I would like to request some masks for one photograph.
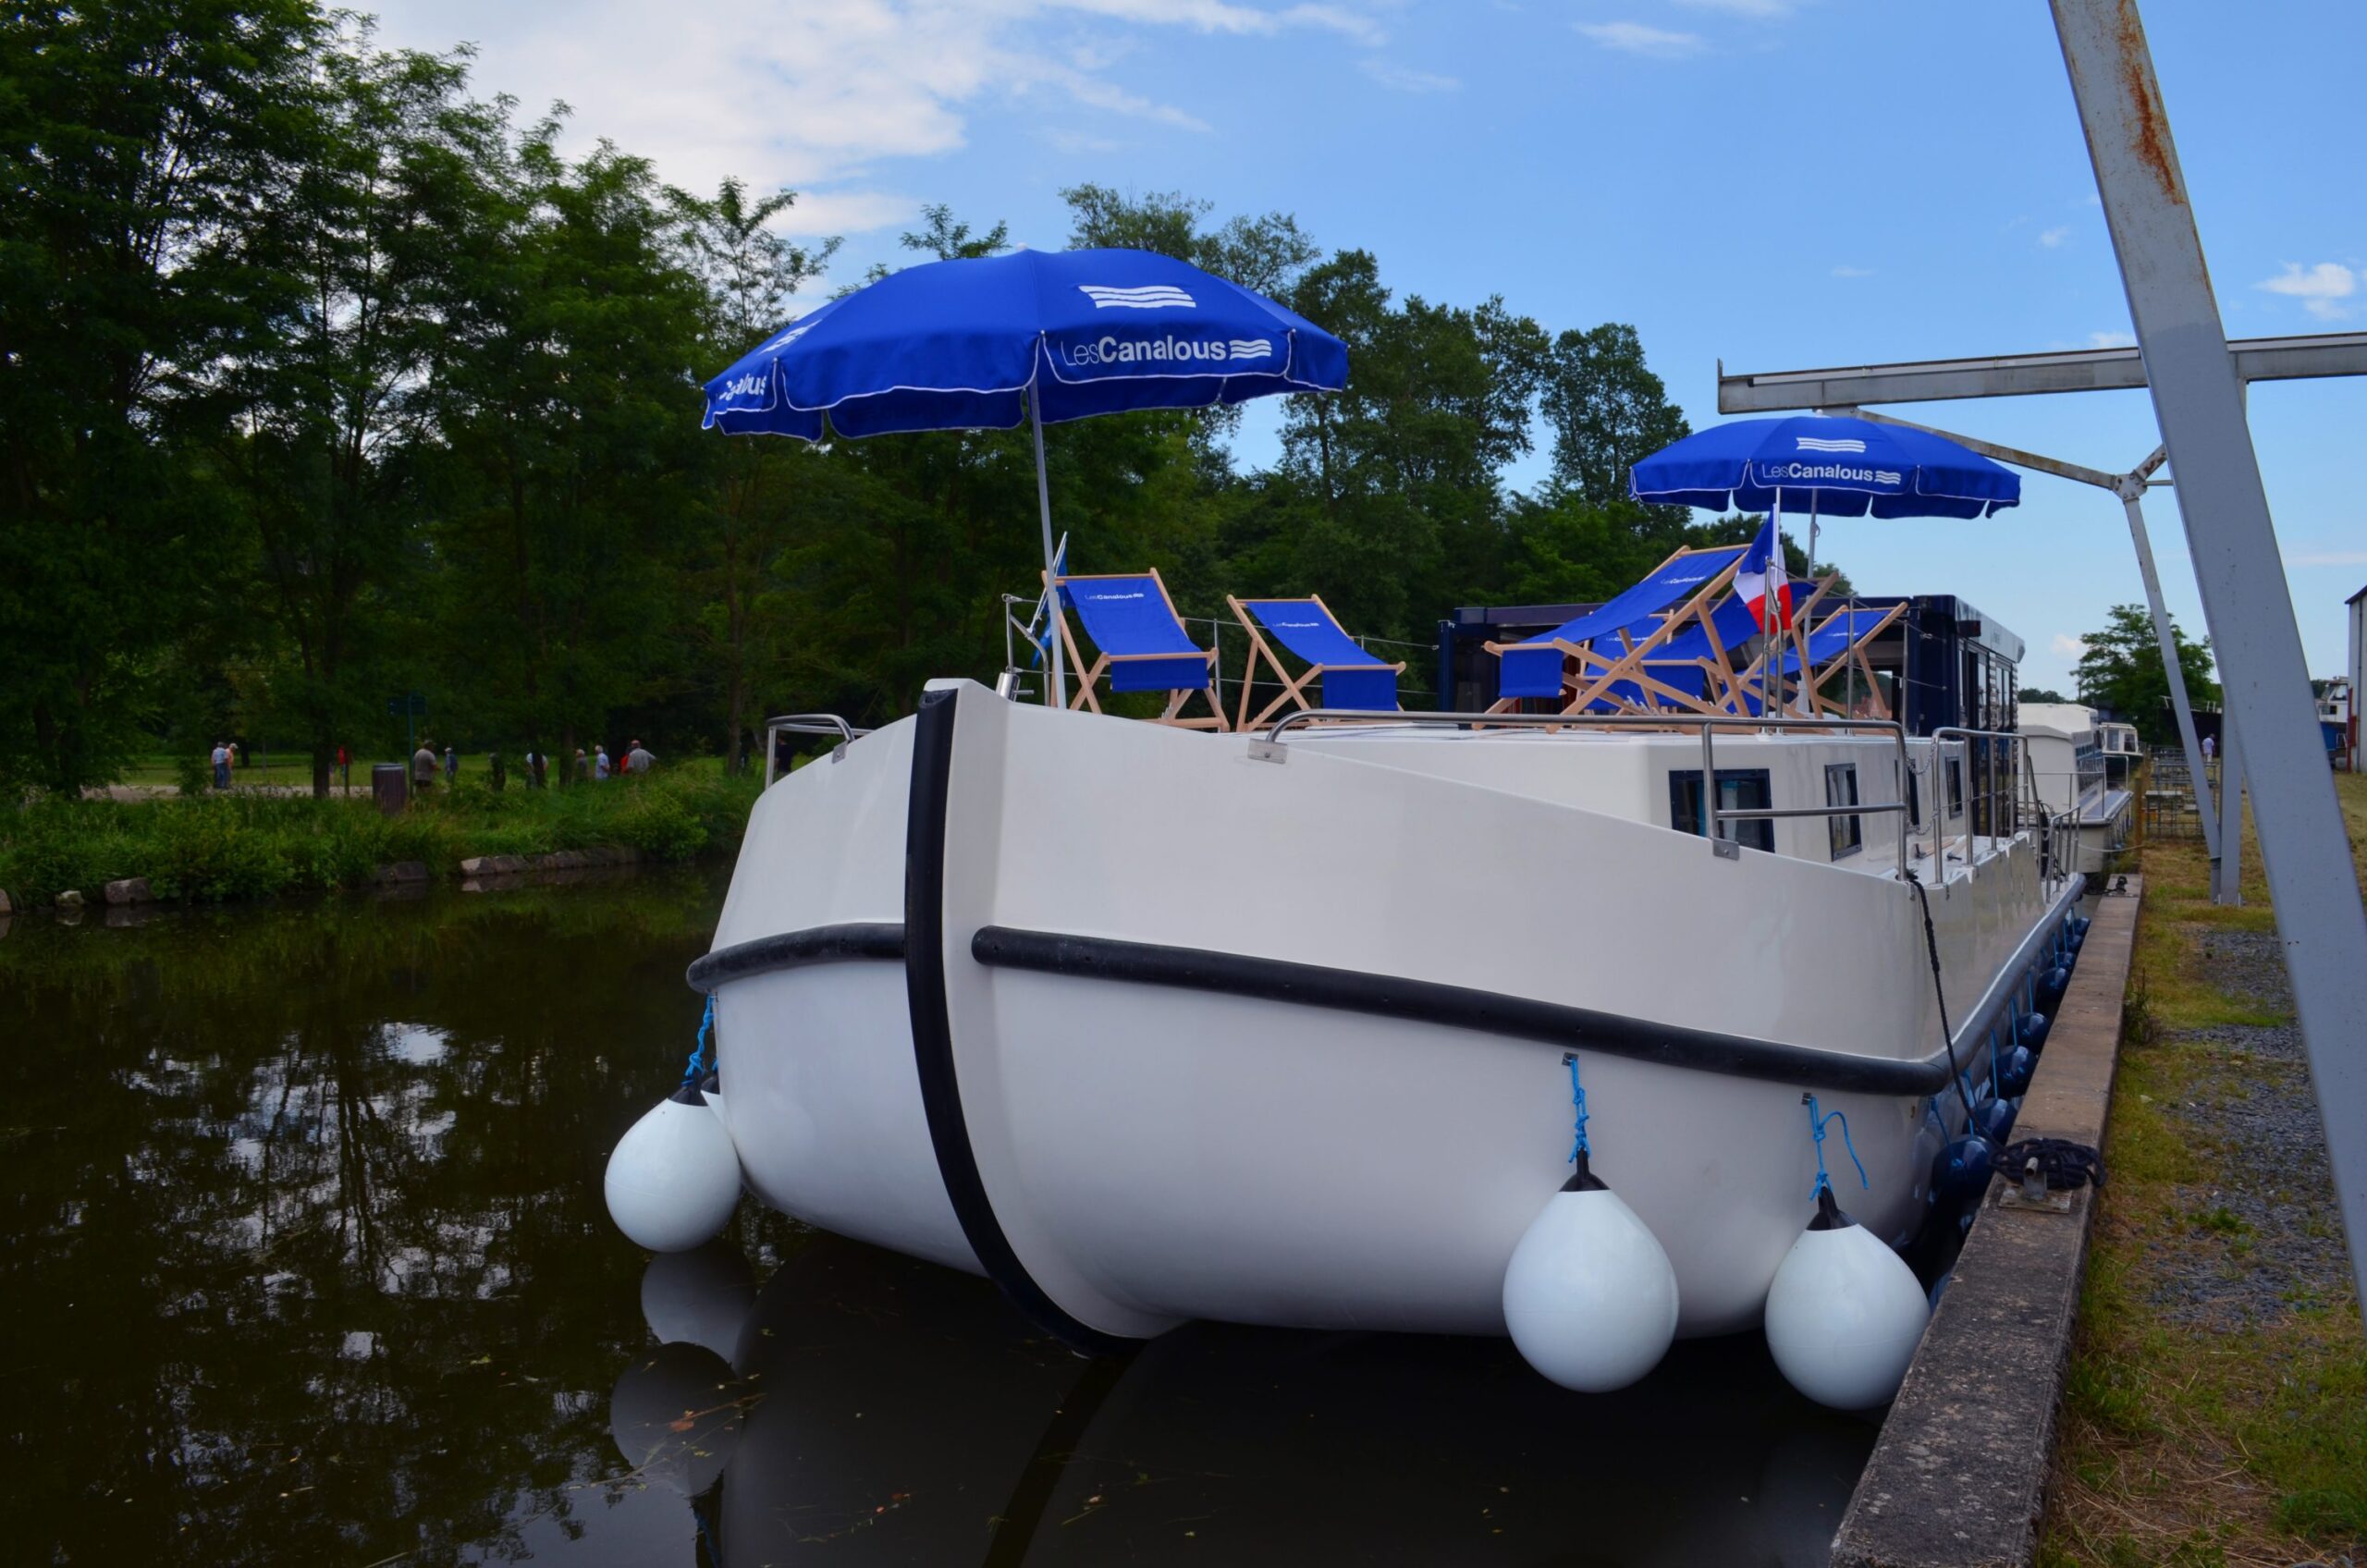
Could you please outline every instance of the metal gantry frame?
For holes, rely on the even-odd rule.
[[[2121,500],[2132,537],[2182,747],[2188,759],[2211,869],[2214,900],[2220,900],[2223,836],[2198,741],[2197,730],[2140,503],[2147,487],[2169,483],[2152,477],[2166,459],[2166,447],[2158,447],[2131,472],[2118,475],[1853,406],[1819,410],[1939,435],[1995,460],[2109,490]]]
[[[2167,458],[2221,678],[2225,738],[2216,844],[2223,893],[2238,880],[2240,794],[2247,786],[2361,1296],[2367,1300],[2367,914],[2322,742],[2307,666],[2243,406],[2249,381],[2367,374],[2367,333],[2228,342],[2225,334],[2136,0],[2049,0],[2139,342],[2132,348],[1730,377],[1720,368],[1720,411],[1746,412],[2146,386],[2153,402],[2164,450],[2128,475],[2078,474],[2028,454],[2002,459],[2102,485],[2121,496],[2151,588],[2151,561],[2139,501],[2153,467]],[[2172,691],[2182,690],[2171,645]],[[2148,594],[2164,636],[2157,592]]]

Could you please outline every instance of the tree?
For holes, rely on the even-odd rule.
[[[1347,343],[1352,367],[1349,386],[1340,394],[1292,398],[1284,415],[1282,471],[1298,492],[1298,505],[1260,509],[1270,534],[1257,548],[1269,560],[1259,583],[1297,593],[1322,582],[1327,601],[1352,623],[1384,637],[1412,638],[1436,610],[1491,583],[1502,570],[1506,537],[1502,468],[1527,449],[1546,342],[1536,324],[1492,299],[1473,309],[1434,305],[1416,296],[1395,308],[1370,253],[1351,250],[1306,273],[1291,294],[1293,307]]]
[[[2084,637],[2084,650],[2074,671],[2081,700],[2135,726],[2149,743],[2168,744],[2175,739],[2176,728],[2166,676],[2148,611],[2136,605],[2117,605],[2109,609],[2105,627]],[[2189,699],[2198,705],[2218,701],[2208,639],[2191,643],[2172,621],[2172,632]]]
[[[744,766],[752,685],[780,667],[782,622],[765,612],[767,575],[782,545],[790,511],[779,491],[813,471],[781,443],[754,437],[729,442],[717,459],[719,486],[714,507],[717,527],[710,561],[697,575],[708,591],[692,617],[705,645],[722,665],[726,766],[735,773]],[[794,203],[795,193],[786,189],[752,202],[740,180],[726,178],[712,200],[683,199],[684,245],[707,294],[712,363],[730,363],[782,324],[793,293],[820,276],[840,242],[834,237],[811,249],[793,244],[772,227]]]
[[[449,236],[482,226],[490,195],[482,175],[502,131],[495,111],[464,100],[465,57],[374,52],[366,30],[319,55],[312,85],[313,143],[274,214],[247,249],[251,264],[284,279],[288,294],[228,364],[213,396],[223,405],[216,440],[223,470],[239,494],[257,543],[257,612],[274,627],[289,668],[273,690],[310,748],[313,792],[325,795],[337,745],[354,740],[389,682],[366,680],[387,657],[401,578],[415,562],[422,451],[434,441],[429,394],[457,278]]]
[[[1564,331],[1555,338],[1542,375],[1541,404],[1552,430],[1553,483],[1599,506],[1627,500],[1630,472],[1635,463],[1691,433],[1684,415],[1667,399],[1662,381],[1647,368],[1639,337],[1632,325],[1607,323],[1591,329]]]
[[[2030,686],[2019,688],[2018,700],[2021,704],[2058,704],[2067,703],[2070,699],[2051,688]]]
[[[438,613],[448,683],[460,699],[462,728],[545,741],[556,730],[563,757],[625,707],[679,698],[687,687],[675,625],[688,518],[704,503],[717,445],[700,436],[695,376],[708,300],[681,249],[681,210],[658,186],[648,164],[603,143],[579,163],[558,153],[558,119],[546,116],[505,148],[492,175],[502,196],[490,221],[460,239],[460,284],[438,376],[437,415],[448,455],[435,542],[443,566]]]
[[[274,311],[282,280],[247,257],[310,141],[308,61],[326,25],[306,0],[117,0],[104,6],[18,5],[0,17],[0,643],[8,648],[9,676],[0,683],[0,783],[72,792],[112,777],[149,717],[156,668],[237,568],[225,487],[194,447],[207,413],[198,400],[210,369]]]

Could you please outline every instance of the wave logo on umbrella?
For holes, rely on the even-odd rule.
[[[1092,300],[1097,309],[1124,308],[1128,309],[1194,308],[1196,304],[1192,296],[1179,287],[1161,285],[1125,287],[1078,284],[1078,288]]]

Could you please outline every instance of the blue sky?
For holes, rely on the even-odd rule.
[[[2046,8],[2036,1],[1895,4],[1866,0],[759,0],[692,9],[637,1],[397,0],[381,7],[386,43],[431,47],[474,42],[480,88],[573,105],[577,134],[649,154],[676,184],[709,189],[724,173],[803,192],[794,229],[845,235],[840,276],[888,257],[923,202],[944,201],[976,223],[1007,218],[1017,241],[1055,248],[1067,233],[1060,189],[1090,180],[1140,192],[1182,190],[1231,213],[1287,209],[1325,246],[1371,249],[1394,289],[1466,305],[1494,292],[1552,329],[1626,320],[1696,426],[1715,421],[1715,366],[1760,371],[2129,342],[2128,312]],[[2230,336],[2336,330],[2367,319],[2367,174],[2356,65],[2367,56],[2367,6],[2151,1],[2143,14]],[[2025,637],[2025,681],[2066,686],[2079,635],[2141,592],[2119,505],[2103,492],[2032,475],[2021,508],[1987,522],[1841,521],[1823,549],[1870,592],[1958,592]],[[2343,662],[2341,602],[2367,581],[2367,513],[2355,491],[2367,385],[2325,380],[2255,386],[2250,417],[2312,672],[2336,674]],[[2106,470],[2128,468],[2156,444],[2149,401],[2140,391],[1891,410]],[[2175,503],[2158,490],[2148,507],[2173,612],[2193,631],[2201,619]],[[1244,460],[1270,456],[1271,410],[1243,433]]]

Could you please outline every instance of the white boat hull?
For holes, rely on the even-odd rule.
[[[1928,1091],[1896,1086],[1942,1033],[1914,890],[1877,869],[1748,851],[1723,859],[1701,839],[1569,802],[1550,752],[1504,752],[1483,775],[1529,779],[1527,795],[1468,781],[1474,756],[1384,742],[1294,742],[1284,764],[1254,759],[1247,741],[1013,704],[963,686],[915,761],[916,721],[904,720],[777,783],[757,805],[711,960],[728,1124],[751,1186],[766,1201],[813,1224],[996,1278],[1091,1334],[1143,1338],[1191,1318],[1315,1328],[1502,1333],[1502,1271],[1521,1234],[1568,1169],[1571,1084],[1552,1020],[1573,1016],[1595,1169],[1655,1231],[1678,1278],[1681,1335],[1718,1334],[1755,1325],[1775,1270],[1808,1217],[1818,1153],[1787,1053],[1834,1053],[1880,1085],[1819,1089],[1820,1109],[1845,1112],[1863,1185],[1836,1132],[1823,1151],[1844,1205],[1878,1234],[1903,1241],[1917,1228],[1940,1131]],[[1951,1010],[1963,1023],[2009,989],[2069,888],[2042,887],[2032,845],[2001,844],[1931,892]],[[1697,1038],[1765,1043],[1735,1073],[1674,1064]],[[817,951],[764,963],[767,940],[859,927],[880,936],[801,939]]]

